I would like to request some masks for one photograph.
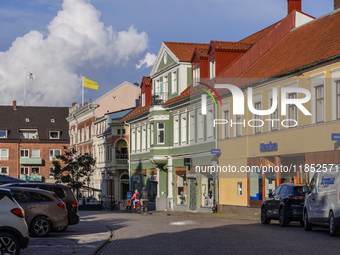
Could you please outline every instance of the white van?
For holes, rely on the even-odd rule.
[[[340,173],[340,164],[335,164],[330,167],[321,169],[320,171],[315,172],[311,180],[308,188],[304,186],[304,192],[306,192],[304,203],[303,211],[304,227],[307,232],[315,225],[321,226],[329,228],[329,232],[331,236],[336,236],[340,227],[340,193],[339,187]]]

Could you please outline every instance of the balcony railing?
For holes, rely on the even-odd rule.
[[[161,105],[165,103],[168,99],[168,93],[166,92],[160,92],[156,93],[153,93],[152,98],[152,104],[155,105]]]

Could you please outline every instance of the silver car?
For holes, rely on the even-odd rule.
[[[68,226],[68,215],[65,203],[61,200],[52,192],[47,191],[38,189],[17,187],[7,187],[11,192],[11,194],[24,210],[25,212],[25,219],[29,229],[30,234],[34,236],[41,237],[45,237],[49,235],[50,231],[54,228],[63,228]]]

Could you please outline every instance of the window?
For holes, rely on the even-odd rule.
[[[194,69],[193,72],[193,79],[194,81],[193,86],[196,86],[197,84],[200,80],[200,67],[198,67]]]
[[[177,144],[178,146],[179,142],[179,120],[178,116],[175,116],[174,119],[173,135],[173,137],[174,144]]]
[[[8,153],[8,149],[0,149],[0,160],[8,160],[9,154]]]
[[[151,134],[150,141],[150,145],[153,145],[154,143],[154,127],[152,122],[151,124]]]
[[[20,203],[26,203],[30,202],[30,197],[28,193],[29,192],[14,190],[12,191],[12,195],[17,202]]]
[[[107,146],[106,149],[106,162],[111,162],[112,158],[112,147],[111,146]]]
[[[165,138],[164,135],[165,128],[164,127],[164,123],[158,123],[158,128],[157,133],[158,131],[157,135],[158,139],[158,144],[164,144],[165,140],[163,139]]]
[[[297,121],[297,109],[296,105],[292,104],[290,104],[286,107],[288,107],[288,119],[289,119]],[[295,93],[291,93],[289,94],[288,95],[288,99],[295,99],[297,98],[297,94]],[[295,126],[296,123],[293,121],[289,121],[289,126]]]
[[[236,115],[235,120],[236,118],[235,125],[235,130],[236,128],[235,136],[238,137],[242,135],[242,124],[243,126],[242,119],[242,115]]]
[[[238,182],[237,185],[238,195],[242,195],[242,182]]]
[[[32,167],[31,169],[31,173],[34,174],[40,174],[40,168],[38,167]]]
[[[193,110],[190,114],[190,124],[189,122],[190,126],[190,141],[194,141],[193,142],[195,141],[195,127],[196,129],[195,120],[195,114]]]
[[[197,138],[198,140],[202,140],[204,137],[204,115],[202,115],[201,110],[202,109],[198,109],[197,114]]]
[[[50,178],[54,178],[54,168],[55,170],[54,166],[50,166],[49,171],[49,176]]]
[[[121,133],[121,129],[117,129],[117,134],[120,135]]]
[[[315,100],[316,106],[315,104],[316,114],[316,122],[323,122],[324,120],[324,86],[322,85],[318,85],[320,86],[315,87]]]
[[[141,133],[142,139],[142,150],[145,151],[146,149],[146,127],[145,124],[142,128],[142,135]]]
[[[0,174],[3,174],[8,175],[9,171],[9,168],[7,167],[0,167]]]
[[[213,130],[214,132],[213,125],[213,121],[214,123],[213,116],[213,109],[208,109],[207,112],[206,120],[207,122],[207,136],[208,138],[212,138],[213,136]]]
[[[181,116],[181,142],[182,144],[186,144],[187,142],[187,116],[186,118],[187,114],[185,113],[184,112]]]
[[[278,121],[273,121],[269,123],[270,127],[269,129],[272,131],[274,131],[278,130]],[[272,120],[275,120],[279,119],[278,110],[278,108],[276,108],[276,109],[270,116]],[[270,107],[268,108],[271,108],[273,104],[273,98],[270,98]]]
[[[40,149],[32,149],[31,152],[31,157],[34,158],[40,158]]]
[[[142,107],[146,106],[145,105],[145,93],[142,93]]]
[[[132,146],[131,151],[134,152],[135,152],[136,141],[135,137],[136,138],[135,136],[136,132],[135,134],[136,130],[134,129],[132,129],[131,136],[131,148]]]
[[[0,138],[7,138],[7,130],[0,130]]]
[[[86,140],[90,140],[90,128],[88,125],[85,130],[86,130]]]
[[[49,138],[52,139],[60,139],[60,132],[58,131],[50,131],[49,134]]]
[[[27,167],[21,167],[20,170],[20,174],[24,175],[28,175],[29,173],[29,168]]]
[[[51,161],[56,158],[56,157],[61,155],[61,150],[55,149],[51,149],[50,152],[50,159]]]
[[[256,120],[253,125],[255,126],[254,129],[254,133],[257,134],[262,132],[262,128],[260,122],[261,124],[261,116],[259,115],[254,115],[254,119]],[[254,104],[254,108],[257,110],[261,110],[261,102],[257,102]]]
[[[215,65],[215,60],[211,60],[213,61],[210,61],[210,79],[214,79],[215,78],[216,66],[215,68],[216,63]]]
[[[29,156],[29,150],[27,149],[21,149],[20,152],[20,157],[23,158],[28,158]]]
[[[175,71],[171,73],[173,74],[171,76],[172,80],[171,85],[172,87],[172,94],[177,93],[177,72]]]
[[[146,134],[147,142],[146,140],[147,145],[146,143],[147,151],[150,147],[150,143],[151,135],[150,136],[151,132],[150,124],[147,124],[147,136]]]
[[[336,119],[340,119],[340,80],[338,81],[336,81]]]
[[[20,130],[19,133],[21,139],[36,139],[40,138],[38,136],[38,131],[36,130]]]
[[[30,194],[32,198],[32,202],[52,202],[53,200],[49,197],[39,193],[31,192],[30,193]]]
[[[125,135],[126,134],[126,130],[124,129],[122,129],[122,134]]]
[[[138,127],[137,130],[137,141],[136,145],[137,143],[137,147],[136,151],[139,152],[141,149],[141,127]]]
[[[222,137],[227,138],[231,137],[230,136],[230,114],[229,110],[225,110],[223,113],[223,117],[226,122],[227,120],[227,122],[224,126],[223,132],[224,130],[224,136]]]

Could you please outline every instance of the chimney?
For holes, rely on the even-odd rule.
[[[340,8],[340,0],[334,0],[334,10],[336,10]]]
[[[17,103],[15,99],[13,102],[13,110],[17,110]]]
[[[288,14],[289,14],[293,11],[295,10],[300,12],[302,11],[302,7],[301,0],[288,0]]]

